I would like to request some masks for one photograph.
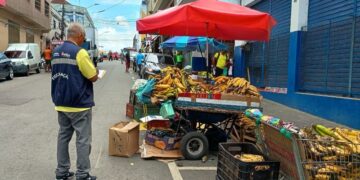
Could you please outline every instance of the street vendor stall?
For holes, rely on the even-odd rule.
[[[210,85],[208,76],[205,83],[201,81],[194,82],[195,79],[185,77],[180,70],[176,70],[164,69],[164,76],[153,77],[157,80],[153,94],[152,101],[162,100],[166,100],[170,97],[181,97],[176,99],[174,104],[176,111],[180,113],[182,117],[192,124],[191,128],[187,130],[188,134],[196,134],[192,137],[184,137],[181,144],[183,154],[190,159],[197,159],[206,154],[208,150],[205,145],[209,144],[202,134],[194,133],[203,128],[197,124],[205,122],[208,125],[212,123],[212,127],[217,127],[214,125],[229,119],[230,114],[238,114],[246,108],[254,106],[259,107],[260,105],[259,95],[256,88],[250,85],[245,79],[239,78],[230,79],[224,76],[214,80],[214,86]],[[212,0],[199,0],[194,2],[170,8],[156,13],[141,19],[137,21],[137,29],[140,34],[148,34],[200,36],[212,37],[223,40],[257,40],[264,41],[269,40],[271,28],[277,23],[269,14],[238,5]],[[209,51],[209,42],[207,38],[206,43],[206,55]],[[231,128],[232,125],[222,125],[223,129]],[[230,99],[221,99],[221,92],[227,93],[222,97]],[[209,122],[210,117],[208,113],[212,113],[213,120]],[[252,99],[256,99],[253,103]]]

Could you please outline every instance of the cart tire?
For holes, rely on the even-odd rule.
[[[201,159],[204,155],[208,154],[209,148],[209,144],[207,139],[206,136],[199,132],[193,131],[195,132],[190,132],[188,133],[182,138],[181,143],[181,151],[184,157],[189,160],[197,160]]]

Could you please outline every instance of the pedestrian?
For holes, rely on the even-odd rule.
[[[113,54],[110,50],[108,54],[109,58],[109,61],[112,61],[113,59],[112,55],[113,57]]]
[[[45,49],[43,54],[45,61],[45,72],[50,72],[51,70],[51,63],[52,55],[52,51],[50,47],[50,45],[47,45],[46,49]]]
[[[223,75],[224,71],[225,68],[227,67],[229,59],[226,51],[223,51],[219,52],[215,53],[215,54],[212,61],[213,66],[215,66],[215,75],[216,77],[219,76]]]
[[[76,177],[77,180],[96,180],[96,176],[91,176],[89,172],[91,167],[89,158],[91,150],[92,128],[92,108],[94,105],[93,83],[98,79],[98,71],[94,66],[86,50],[79,47],[85,39],[85,30],[79,23],[73,23],[69,25],[67,32],[67,40],[60,46],[55,49],[53,53],[51,87],[52,100],[55,105],[55,109],[58,113],[59,130],[57,144],[57,159],[56,180],[66,180],[71,178],[74,174],[70,169],[69,143],[75,130],[76,133],[77,166]]]
[[[126,66],[126,73],[129,73],[130,63],[130,53],[131,52],[127,51],[125,56]]]
[[[178,51],[176,55],[176,66],[180,69],[184,68],[183,67],[183,59],[184,59],[183,55],[181,51]]]
[[[138,71],[139,76],[142,76],[140,74],[142,66],[142,63],[144,59],[144,55],[143,55],[141,50],[139,50],[139,52],[136,57],[136,59]]]

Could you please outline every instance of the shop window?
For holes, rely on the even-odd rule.
[[[45,14],[48,18],[49,17],[50,11],[49,12],[49,7],[50,7],[48,2],[45,1]]]
[[[19,24],[18,24],[14,22],[9,20],[8,25],[8,34],[9,40],[8,38],[8,43],[19,43],[20,41],[20,28]]]
[[[41,11],[41,0],[35,0],[35,8],[40,11]]]

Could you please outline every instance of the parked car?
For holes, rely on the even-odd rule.
[[[164,68],[168,66],[174,66],[175,64],[174,59],[169,55],[153,53],[148,53],[145,58],[143,62],[140,74],[141,78],[146,79],[147,79],[149,75],[154,75],[160,73],[162,68]]]
[[[7,58],[5,54],[1,53],[0,54],[0,79],[2,79],[6,78],[8,80],[12,80],[14,76],[13,67],[10,59]]]
[[[6,51],[4,53],[12,62],[14,73],[22,73],[28,76],[31,71],[36,71],[36,73],[40,73],[40,65],[41,63],[40,50],[39,46],[35,43],[17,43],[13,44],[10,44]]]

